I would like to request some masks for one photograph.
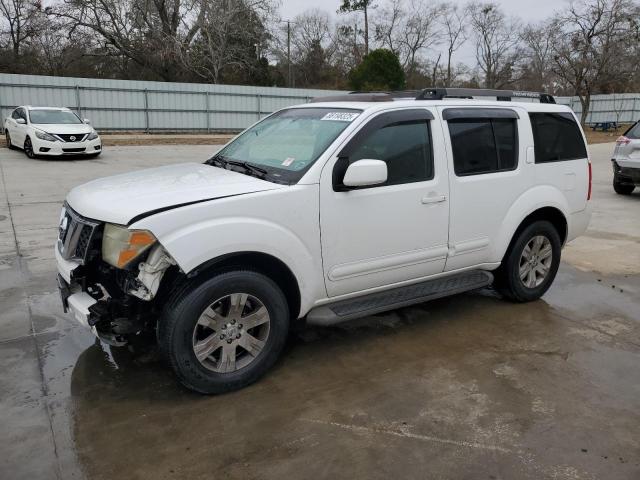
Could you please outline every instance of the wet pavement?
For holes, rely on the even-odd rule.
[[[61,201],[71,186],[94,177],[173,161],[171,154],[185,161],[204,158],[212,146],[174,147],[114,147],[97,161],[49,162],[27,160],[18,152],[0,151],[0,414],[0,479],[134,478],[389,478],[500,479],[639,479],[640,471],[640,261],[640,193],[626,199],[611,193],[607,146],[594,148],[595,213],[591,231],[575,246],[569,246],[555,284],[542,300],[524,305],[506,303],[489,290],[434,301],[331,328],[309,328],[292,337],[281,360],[265,378],[244,390],[216,397],[205,397],[183,390],[158,358],[151,342],[119,349],[102,345],[62,313],[54,279],[53,244]]]

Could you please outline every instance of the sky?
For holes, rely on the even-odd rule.
[[[557,10],[565,6],[569,0],[493,0],[501,6],[507,15],[512,15],[520,17],[526,23],[535,23],[550,17]],[[331,14],[335,19],[337,9],[342,2],[339,0],[326,0],[323,2],[314,2],[307,0],[281,0],[280,12],[283,19],[291,19],[297,15],[309,9],[316,8],[326,11]],[[454,59],[454,63],[461,62],[472,64],[475,62],[475,52],[472,44],[468,41],[457,53]],[[454,3],[463,6],[467,3],[467,0],[450,0]],[[428,55],[437,57],[438,47]],[[381,4],[385,0],[380,0]]]

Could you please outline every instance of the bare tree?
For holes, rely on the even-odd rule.
[[[376,40],[393,52],[397,56],[410,84],[412,78],[424,61],[422,54],[439,41],[439,23],[440,7],[423,0],[411,0],[407,2],[400,0],[391,0],[390,4],[379,11],[375,24]],[[431,71],[427,76],[432,77]]]
[[[440,21],[446,41],[447,65],[446,70],[445,85],[450,87],[452,79],[452,58],[455,52],[464,44],[467,39],[467,34],[465,16],[458,6],[451,3],[446,3],[441,6],[441,12]]]
[[[620,45],[639,40],[633,26],[638,21],[630,13],[636,11],[632,0],[589,0],[581,3],[573,3],[553,22],[552,30],[554,34],[553,42],[554,68],[557,75],[569,86],[579,98],[582,107],[581,123],[585,124],[589,112],[592,94],[601,85],[605,84],[611,76],[622,75],[629,75],[635,66],[619,60]]]
[[[40,12],[40,3],[32,0],[0,0],[0,17],[4,27],[2,32],[8,39],[8,46],[11,50],[13,55],[13,61],[18,63],[21,48],[36,32],[36,27],[37,17]]]
[[[476,46],[476,59],[479,67],[484,75],[484,83],[486,88],[503,88],[513,81],[517,58],[518,36],[513,33],[520,29],[517,19],[507,19],[496,3],[475,3],[468,4],[467,11]]]
[[[548,23],[536,26],[532,25],[525,27],[521,35],[523,46],[523,60],[524,58],[522,81],[525,90],[546,91],[550,91],[553,89],[552,80],[553,69],[552,68],[553,59],[552,48],[553,35],[551,30],[552,26]]]

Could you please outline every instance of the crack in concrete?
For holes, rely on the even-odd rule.
[[[459,447],[471,448],[498,452],[506,454],[521,453],[518,451],[500,446],[460,440],[456,440],[409,432],[405,429],[398,430],[394,430],[381,427],[370,427],[347,424],[336,422],[302,418],[301,421],[329,426],[360,433],[377,434],[381,434],[404,438],[443,444],[452,445]]]

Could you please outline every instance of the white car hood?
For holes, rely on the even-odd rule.
[[[208,165],[195,163],[184,163],[137,171],[98,179],[73,188],[66,198],[71,208],[81,215],[91,219],[124,225],[129,224],[132,219],[152,212],[156,212],[183,205],[207,200],[281,188],[284,186],[243,174]]]
[[[48,133],[59,134],[84,134],[92,132],[94,130],[91,126],[84,124],[35,124],[35,123],[31,125],[37,129],[44,131]]]

